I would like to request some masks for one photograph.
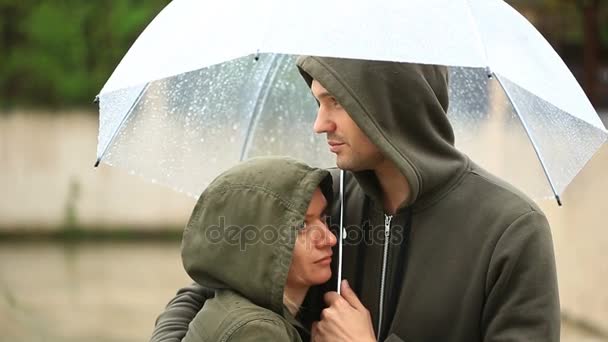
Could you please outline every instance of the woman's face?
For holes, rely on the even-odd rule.
[[[313,194],[312,199],[307,210],[305,220],[305,227],[298,234],[294,248],[291,266],[288,273],[287,280],[287,286],[294,288],[309,287],[313,285],[323,284],[331,278],[331,271],[330,267],[332,252],[332,247],[336,244],[337,240],[333,233],[329,229],[325,220],[325,210],[327,205],[327,201],[318,187]]]

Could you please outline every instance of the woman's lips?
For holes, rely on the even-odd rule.
[[[332,259],[331,255],[316,261],[315,264],[325,265],[329,265],[330,264]]]

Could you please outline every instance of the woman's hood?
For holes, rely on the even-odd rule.
[[[192,279],[201,285],[216,289],[231,289],[246,297],[256,304],[282,314],[284,288],[298,229],[303,226],[305,215],[315,189],[320,186],[325,196],[331,196],[331,177],[328,171],[314,168],[292,159],[281,157],[254,158],[226,171],[214,180],[200,196],[184,232],[182,243],[182,259],[185,269]]]

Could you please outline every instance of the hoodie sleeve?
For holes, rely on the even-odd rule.
[[[193,284],[179,290],[176,295],[167,305],[164,311],[158,316],[150,342],[179,342],[186,334],[189,324],[200,310],[206,300],[214,296],[214,291],[194,283]]]
[[[549,225],[544,215],[534,210],[519,217],[506,229],[498,241],[491,259],[486,282],[486,303],[484,307],[482,319],[482,331],[483,341],[559,341],[560,327],[560,312],[555,261],[552,240]]]
[[[301,341],[298,337],[293,335],[282,322],[271,320],[253,320],[243,325],[230,334],[230,336],[225,340],[228,342],[265,342],[270,341],[285,342],[294,341],[292,342]]]

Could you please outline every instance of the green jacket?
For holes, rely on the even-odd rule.
[[[454,147],[454,134],[446,115],[448,104],[447,69],[437,66],[311,57],[301,57],[297,65],[308,84],[315,78],[334,96],[371,140],[393,161],[407,178],[411,188],[410,201],[389,218],[383,211],[381,190],[373,172],[346,173],[345,192],[345,224],[348,235],[344,248],[343,274],[372,315],[375,330],[379,341],[559,341],[560,314],[555,262],[550,229],[544,214],[533,202],[520,192],[476,165]],[[194,301],[192,296],[204,297],[205,289],[195,285],[181,291],[158,319],[153,341],[161,341],[165,337],[184,335],[187,323],[201,304]],[[318,318],[322,292],[335,286],[333,278],[327,285],[309,292],[302,318],[307,323]],[[335,206],[331,223],[340,222]],[[334,177],[334,194],[338,193],[337,177]],[[190,311],[181,310],[186,305]]]
[[[305,334],[305,328],[295,320],[283,304],[283,294],[298,229],[303,226],[305,214],[315,188],[320,187],[331,199],[331,177],[327,171],[309,167],[292,159],[275,157],[251,159],[223,173],[210,184],[198,200],[184,233],[182,243],[182,258],[185,269],[192,279],[204,287],[215,290],[215,296],[208,300],[191,322],[184,341],[189,342],[216,341],[302,341],[299,332]]]

